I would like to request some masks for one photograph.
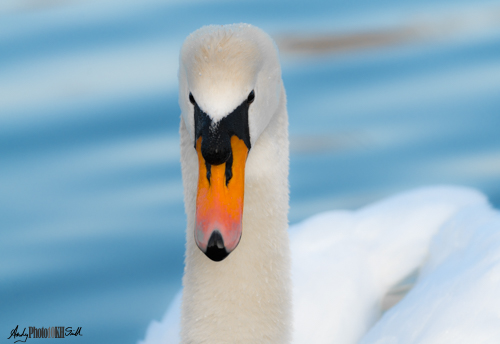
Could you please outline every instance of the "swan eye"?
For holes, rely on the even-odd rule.
[[[255,94],[253,90],[252,90],[248,96],[247,101],[248,104],[250,104],[254,101],[255,97]]]
[[[193,93],[189,93],[189,98],[190,102],[194,105],[196,103],[194,98],[192,94]]]

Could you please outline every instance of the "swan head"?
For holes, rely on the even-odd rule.
[[[279,62],[277,49],[272,39],[262,30],[247,24],[236,24],[221,26],[206,26],[192,33],[185,41],[181,50],[179,74],[179,102],[183,120],[189,133],[198,157],[198,182],[194,236],[197,245],[211,260],[220,261],[227,257],[237,246],[242,234],[242,220],[244,208],[245,166],[248,155],[278,109],[282,90],[281,70]]]

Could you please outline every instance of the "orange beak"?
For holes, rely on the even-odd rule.
[[[215,261],[223,260],[238,246],[242,233],[242,223],[244,196],[245,166],[248,153],[248,149],[243,140],[234,135],[230,138],[232,159],[219,165],[210,165],[206,163],[201,151],[202,136],[196,142],[199,165],[199,175],[196,206],[195,240],[199,248],[211,259]]]

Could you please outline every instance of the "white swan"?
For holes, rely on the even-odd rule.
[[[182,111],[180,132],[181,140],[181,160],[187,218],[187,233],[181,337],[183,343],[289,343],[291,336],[291,296],[289,239],[287,234],[288,190],[288,124],[285,95],[277,51],[270,37],[259,29],[250,25],[207,26],[195,32],[186,39],[181,51],[179,75],[179,103]],[[217,228],[221,233],[225,247],[216,252],[234,251],[224,260],[217,262],[208,259],[198,246],[206,250],[210,239]],[[220,188],[220,194],[231,192],[227,199],[217,203],[208,196],[200,199],[208,186],[205,155],[216,161],[211,165],[210,188]],[[232,178],[225,188],[226,164],[214,165],[228,159],[228,154],[232,161]],[[195,144],[200,141],[201,134],[202,146],[195,150]],[[216,218],[207,218],[214,214],[222,214]],[[217,208],[228,205],[229,210]],[[206,211],[206,218],[198,218]],[[200,226],[197,222],[204,222],[205,227]]]
[[[291,229],[293,258],[293,294],[291,272],[291,255],[287,229],[288,193],[288,142],[286,101],[277,50],[269,36],[256,27],[243,24],[203,27],[189,36],[182,47],[179,74],[179,102],[182,112],[180,129],[181,141],[181,158],[187,218],[186,259],[181,312],[179,295],[161,324],[152,323],[144,343],[291,343],[328,343],[355,343],[380,316],[382,298],[389,288],[421,264],[432,236],[449,217],[466,206],[485,203],[484,197],[475,191],[453,188],[424,189],[392,198],[355,212],[332,212],[317,216]]]

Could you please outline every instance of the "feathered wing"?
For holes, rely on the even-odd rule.
[[[424,276],[405,299],[386,314],[365,339],[366,343],[376,342],[375,338],[384,337],[388,332],[407,327],[405,333],[418,333],[418,329],[413,327],[411,310],[418,301],[415,297],[426,300],[433,295],[433,291],[424,287],[427,278],[437,278],[435,265],[442,266],[435,262],[447,259],[438,257],[442,249],[437,243],[453,242],[455,223],[465,216],[468,220],[465,233],[470,237],[481,236],[479,224],[484,222],[486,212],[491,215],[485,196],[475,190],[455,187],[435,187],[415,190],[389,198],[355,211],[335,211],[319,214],[291,227],[289,231],[291,237],[294,316],[294,343],[356,343],[376,323],[382,312],[381,304],[384,296],[395,284],[419,267],[424,266]],[[180,313],[181,292],[180,291],[160,323],[153,321],[148,328],[145,340],[140,344],[179,343]],[[490,248],[488,255],[500,254],[500,239],[496,238],[498,245]],[[387,317],[397,311],[400,326],[393,326],[394,318]],[[459,278],[467,266],[453,270]],[[456,297],[474,297],[464,292],[456,292]],[[469,246],[473,240],[463,240],[462,249]],[[489,236],[494,236],[499,227],[492,226]],[[430,261],[426,261],[430,246],[431,252]],[[435,315],[443,317],[444,311]],[[421,315],[427,314],[422,307]],[[480,208],[484,211],[470,211]],[[448,264],[457,264],[460,260]]]

